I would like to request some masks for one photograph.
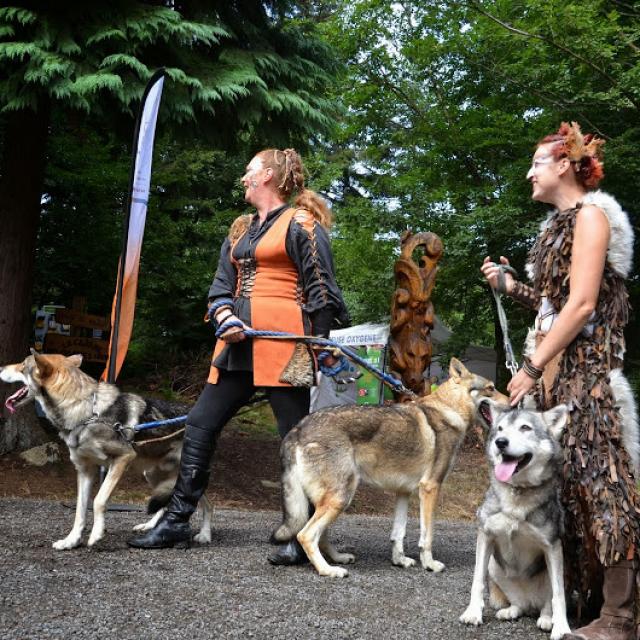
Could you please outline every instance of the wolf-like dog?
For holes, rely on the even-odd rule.
[[[159,401],[147,401],[135,394],[122,392],[114,385],[97,381],[80,370],[83,356],[43,355],[33,351],[22,363],[0,366],[0,380],[9,383],[22,383],[22,387],[5,401],[5,406],[12,412],[33,399],[37,400],[49,421],[57,428],[60,437],[68,446],[71,460],[77,470],[77,497],[75,521],[69,535],[53,543],[56,550],[72,549],[80,545],[92,486],[100,466],[108,467],[108,472],[93,501],[93,525],[88,541],[89,548],[103,538],[105,531],[104,517],[108,500],[129,465],[135,460],[153,491],[149,504],[149,512],[157,512],[148,522],[138,525],[133,529],[144,531],[153,527],[160,518],[171,495],[178,474],[182,444],[179,427],[164,427],[136,439],[135,445],[130,441],[134,425],[171,417]],[[207,498],[202,497],[203,519],[201,530],[194,538],[197,543],[208,543],[211,539],[211,506]]]
[[[323,553],[333,562],[344,564],[354,562],[354,555],[339,552],[328,542],[327,529],[350,504],[360,480],[379,488],[396,492],[395,516],[391,535],[393,564],[405,568],[414,565],[416,561],[404,555],[404,546],[409,497],[415,490],[419,491],[421,532],[419,544],[422,566],[434,572],[442,571],[444,565],[432,557],[433,516],[441,485],[453,464],[457,450],[468,428],[474,421],[484,399],[489,398],[508,406],[507,398],[497,391],[491,381],[469,372],[455,357],[450,363],[450,378],[432,394],[412,402],[386,407],[373,406],[337,407],[321,410],[305,418],[284,439],[281,450],[283,501],[283,524],[272,534],[275,541],[284,542],[297,537],[309,559],[321,576],[342,577],[347,575],[346,568],[329,565]],[[309,502],[316,508],[309,520]]]
[[[551,640],[557,640],[570,631],[566,614],[562,553],[563,513],[560,501],[560,484],[562,453],[559,442],[568,418],[568,408],[562,404],[545,412],[522,409],[516,409],[505,412],[489,403],[492,419],[487,444],[487,456],[493,472],[490,487],[478,512],[479,523],[474,574],[469,605],[459,620],[464,623],[477,626],[482,623],[485,580],[488,571],[490,586],[490,604],[498,609],[496,617],[502,620],[515,620],[523,614],[539,614],[537,625],[540,629],[551,632]]]

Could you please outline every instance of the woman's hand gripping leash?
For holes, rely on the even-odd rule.
[[[216,329],[215,336],[223,340],[228,343],[235,343],[246,339],[244,330],[248,328],[238,317],[233,314],[233,300],[227,299],[220,299],[215,302],[210,304],[205,318],[205,322],[211,322]]]
[[[318,364],[320,372],[325,376],[332,378],[336,384],[342,385],[354,382],[363,375],[360,371],[356,371],[347,376],[339,375],[343,372],[349,373],[349,364],[346,357],[337,349],[328,350],[326,347],[314,347],[315,350],[319,350],[317,357]]]
[[[501,303],[501,294],[511,294],[517,273],[510,265],[509,261],[505,256],[500,256],[500,264],[493,262],[490,256],[486,256],[481,267],[481,271],[489,284],[496,303],[498,317],[503,335],[506,366],[512,377],[507,387],[510,394],[510,404],[514,407],[521,403],[525,396],[532,391],[541,372],[526,361],[523,367],[519,368],[509,339],[507,318]]]

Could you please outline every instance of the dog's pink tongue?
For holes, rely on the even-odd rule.
[[[504,461],[495,466],[494,471],[496,477],[499,481],[504,482],[508,482],[513,475],[517,466],[518,462],[517,460],[513,461],[505,462]]]
[[[13,414],[16,410],[14,405],[16,401],[22,397],[26,392],[26,387],[23,386],[5,400],[5,406],[9,412]]]

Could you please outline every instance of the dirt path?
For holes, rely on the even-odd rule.
[[[53,551],[50,542],[67,534],[74,512],[55,501],[0,499],[0,637],[6,640],[90,638],[147,639],[159,640],[225,638],[355,638],[472,640],[512,637],[545,640],[548,635],[538,631],[530,617],[516,622],[497,622],[489,611],[487,624],[478,629],[464,627],[457,620],[467,603],[473,567],[475,531],[470,523],[437,522],[434,555],[448,566],[442,574],[431,574],[419,568],[400,570],[389,563],[389,519],[369,516],[344,516],[335,526],[334,539],[339,546],[355,552],[358,558],[347,579],[333,580],[319,577],[310,567],[274,568],[265,561],[268,533],[279,520],[278,512],[217,509],[214,519],[214,539],[211,545],[188,550],[134,551],[125,546],[131,528],[143,514],[111,512],[107,515],[108,535],[95,549],[81,548],[66,552]],[[416,557],[418,532],[417,520],[410,519],[407,552]]]

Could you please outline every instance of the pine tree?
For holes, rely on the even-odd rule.
[[[35,244],[41,208],[48,136],[54,123],[61,118],[85,116],[132,127],[133,117],[147,80],[158,67],[165,67],[167,73],[159,126],[177,125],[178,129],[197,129],[216,146],[231,147],[237,140],[258,139],[303,141],[331,125],[331,104],[322,97],[332,69],[332,54],[305,28],[304,32],[287,19],[295,5],[290,2],[260,2],[253,0],[166,3],[119,0],[91,2],[78,9],[78,3],[63,1],[53,3],[24,1],[0,9],[0,223],[0,364],[23,359],[28,343]],[[8,419],[0,423],[0,452],[29,444],[32,437]]]

